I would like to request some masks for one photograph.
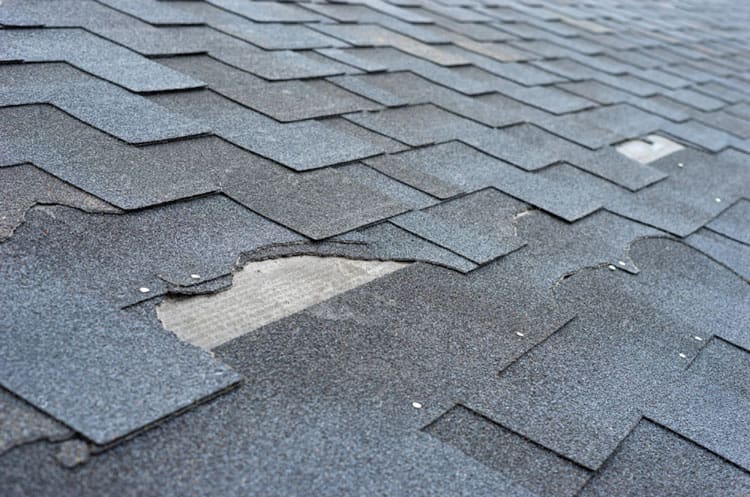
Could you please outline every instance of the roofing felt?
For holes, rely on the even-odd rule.
[[[546,496],[644,495],[747,496],[750,486],[750,11],[742,0],[647,2],[376,0],[316,1],[10,0],[0,3],[0,467],[0,495],[473,495]],[[287,287],[309,270],[302,255],[323,257],[404,262],[360,282],[335,279],[343,293],[316,280],[326,296],[287,306],[298,312],[252,328],[240,284],[263,275],[231,276],[249,262],[269,260]],[[229,306],[159,318],[155,308],[166,299],[184,306],[226,289]],[[198,320],[202,349],[164,326]],[[209,337],[212,319],[233,320],[228,338]]]

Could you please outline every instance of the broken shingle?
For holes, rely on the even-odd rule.
[[[107,216],[86,214],[65,207],[52,207],[33,212],[19,233],[2,245],[5,281],[1,292],[14,294],[12,312],[3,315],[3,328],[12,333],[0,345],[6,360],[0,378],[3,385],[98,444],[106,444],[186,407],[237,382],[239,377],[214,359],[166,334],[155,319],[120,310],[123,305],[144,298],[144,289],[150,297],[166,290],[163,281],[193,285],[192,272],[208,279],[229,272],[239,252],[267,244],[295,240],[299,237],[226,199],[209,197],[132,214]],[[96,359],[96,379],[90,374],[92,357]],[[75,272],[60,270],[66,267],[75,267]]]
[[[29,164],[20,165],[0,168],[0,241],[11,236],[14,230],[23,222],[26,212],[36,204],[59,204],[66,205],[90,212],[104,212],[115,213],[120,211],[101,200],[78,189],[48,174]]]

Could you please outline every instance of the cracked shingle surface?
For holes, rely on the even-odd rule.
[[[646,2],[369,0],[315,1],[6,0],[0,3],[0,491],[3,496],[270,495],[745,496],[750,490],[750,322],[750,29],[750,8],[740,0]],[[309,287],[327,289],[307,305],[278,288],[264,296],[262,313],[275,317],[259,328],[246,320],[251,298],[233,278],[249,262],[273,266],[301,291],[314,271],[300,256],[338,257],[403,268],[342,293],[328,291],[324,277]],[[155,308],[166,298],[191,311],[161,323]],[[227,314],[201,296],[229,290],[234,312]],[[202,343],[182,341],[177,321],[207,333]],[[656,138],[677,143],[648,160],[630,149],[659,149]],[[222,342],[215,330],[228,323],[233,338],[210,352],[199,347]]]

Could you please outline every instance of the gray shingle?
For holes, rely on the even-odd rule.
[[[58,204],[70,206],[89,212],[105,212],[114,213],[120,211],[101,200],[78,189],[46,173],[30,164],[20,165],[0,168],[0,241],[11,236],[16,228],[23,222],[26,212],[37,204]]]
[[[656,424],[643,419],[622,443],[604,468],[592,478],[579,494],[583,497],[605,497],[615,494],[625,497],[633,497],[656,493],[665,497],[679,497],[687,495],[725,495],[729,497],[740,497],[750,490],[750,478],[739,469],[728,464],[716,455]]]
[[[733,270],[746,279],[750,281],[750,246],[724,236],[709,229],[701,229],[685,239],[686,243],[709,256]]]
[[[128,142],[135,143],[153,142],[207,133],[209,128],[174,114],[142,97],[133,94],[121,88],[90,76],[66,64],[56,63],[39,63],[35,64],[12,64],[0,66],[0,106],[49,103],[72,115],[88,124]]]
[[[15,30],[5,29],[0,32],[0,42],[5,48],[0,58],[4,61],[22,60],[29,62],[65,61],[84,71],[136,92],[149,92],[195,88],[203,86],[202,82],[176,72],[147,59],[131,51],[82,30],[73,29]]]
[[[681,89],[668,92],[664,92],[667,96],[677,101],[693,107],[708,112],[718,110],[726,105],[721,101],[692,90],[686,89]]]
[[[645,408],[645,414],[705,448],[731,461],[746,470],[750,470],[750,458],[745,450],[750,438],[746,430],[750,409],[750,391],[746,380],[750,371],[750,352],[714,337],[699,353],[677,386]],[[744,485],[750,485],[750,480],[745,473]]]
[[[485,263],[514,251],[525,245],[524,241],[516,236],[512,224],[513,215],[527,208],[526,205],[495,190],[489,189],[445,202],[425,210],[409,212],[390,220],[400,227],[463,256],[479,264]]]
[[[238,252],[274,242],[292,241],[298,237],[226,199],[211,197],[126,215],[94,216],[63,207],[40,208],[27,216],[27,223],[7,242],[1,245],[5,283],[2,290],[4,302],[13,295],[10,312],[2,316],[3,326],[12,335],[2,342],[4,361],[0,377],[3,385],[96,443],[105,444],[151,424],[239,381],[239,376],[204,352],[182,343],[162,329],[156,319],[119,309],[143,296],[138,287],[149,288],[149,296],[165,291],[161,280],[191,284],[191,272],[207,278],[229,272]],[[96,358],[96,376],[91,376],[92,358]],[[59,271],[65,267],[75,267],[75,271]]]
[[[323,20],[325,18],[304,9],[298,6],[269,1],[259,1],[255,2],[251,5],[238,0],[210,0],[210,3],[219,7],[256,21],[261,22],[311,22]]]
[[[284,49],[307,49],[346,46],[346,44],[317,32],[304,25],[255,22],[241,16],[202,2],[188,1],[182,1],[174,4],[174,8],[219,30],[265,49],[273,50]]]
[[[651,167],[627,158],[609,148],[592,151],[558,137],[532,125],[524,124],[462,138],[467,142],[483,151],[530,171],[542,168],[560,162],[567,162],[632,190],[640,189],[664,178],[666,174]]]
[[[357,124],[413,146],[423,145],[452,140],[483,128],[482,126],[440,109],[432,105],[422,105],[418,106],[389,109],[380,112],[355,114],[347,115],[346,118]]]
[[[440,65],[448,66],[466,64],[467,60],[461,57],[442,50],[438,47],[425,44],[417,41],[410,37],[401,35],[380,26],[360,24],[355,25],[347,24],[320,24],[314,28],[333,37],[339,38],[352,45],[363,47],[391,46],[409,54],[425,59]]]
[[[237,102],[283,122],[294,121],[363,110],[373,110],[381,107],[366,99],[342,89],[328,82],[319,80],[302,80],[269,82],[205,56],[160,58],[161,63],[183,73],[203,80],[215,91]]]
[[[714,231],[741,242],[750,245],[750,200],[741,199],[708,224],[707,227]]]
[[[407,206],[382,191],[369,188],[358,181],[356,175],[335,169],[326,169],[304,173],[281,173],[270,170],[249,174],[241,169],[226,177],[224,188],[228,195],[254,211],[283,225],[316,240],[327,238],[376,222],[408,210]]]
[[[171,110],[203,123],[222,137],[236,145],[273,160],[295,170],[307,170],[355,160],[379,154],[383,151],[377,144],[327,125],[324,121],[309,120],[283,124],[241,106],[213,92],[205,91],[186,94],[166,94],[152,97],[153,101]],[[336,143],[337,147],[331,147],[329,143]]]
[[[445,198],[491,186],[537,207],[569,221],[580,219],[601,207],[601,201],[597,196],[582,191],[573,181],[567,184],[556,180],[551,180],[540,174],[529,173],[480,152],[462,143],[453,142],[424,148],[393,155],[366,160],[369,165],[389,175],[439,198]],[[552,168],[570,170],[570,165]],[[588,176],[581,171],[581,176]]]
[[[144,148],[131,146],[92,128],[49,106],[22,106],[0,109],[0,164],[8,165],[31,162],[51,174],[120,208],[135,209],[191,196],[204,194],[217,189],[210,176],[217,164],[247,161],[251,156],[215,138],[206,138],[155,145]]]
[[[577,495],[577,491],[591,475],[591,472],[524,438],[461,405],[456,405],[422,430],[469,455],[537,495],[549,495],[570,496]],[[554,480],[549,476],[554,475]]]
[[[72,431],[27,403],[0,387],[0,456],[15,447],[39,440],[49,440],[54,441],[72,437]]]

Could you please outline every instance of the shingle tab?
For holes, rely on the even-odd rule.
[[[206,82],[211,89],[237,102],[282,122],[294,121],[364,110],[373,110],[379,108],[377,104],[325,81],[317,80],[302,80],[269,82],[206,56],[189,56],[159,59],[162,64]]]
[[[0,42],[5,47],[0,57],[4,61],[50,62],[63,60],[80,69],[136,92],[149,92],[195,88],[203,86],[201,82],[160,65],[124,48],[82,30],[74,29],[14,30],[4,29],[0,32]]]
[[[329,126],[323,121],[308,120],[285,124],[280,123],[233,102],[212,92],[205,91],[200,93],[178,94],[168,94],[152,97],[153,101],[175,112],[180,113],[209,127],[220,136],[237,145],[260,155],[274,160],[295,170],[307,170],[355,160],[379,154],[384,151],[374,143]],[[329,143],[337,143],[338,147],[331,147]]]
[[[416,234],[465,257],[479,264],[485,263],[518,249],[525,245],[524,241],[516,237],[511,223],[513,215],[523,210],[526,205],[499,192],[489,189],[442,203],[437,206],[420,211],[415,211],[393,218],[391,222],[404,229]]]
[[[176,115],[142,97],[133,94],[121,88],[90,76],[66,64],[58,63],[41,63],[37,64],[10,64],[0,66],[0,106],[21,105],[39,103],[49,103],[72,115],[88,124],[128,142],[135,143],[154,142],[208,133],[209,128],[194,121]]]

